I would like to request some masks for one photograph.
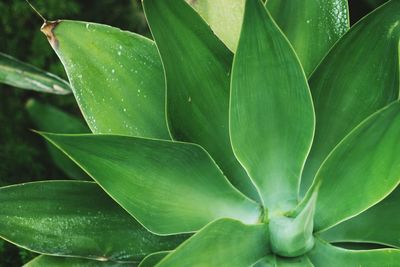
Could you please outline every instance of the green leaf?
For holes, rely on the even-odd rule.
[[[0,188],[0,237],[19,246],[35,252],[52,255],[80,257],[100,260],[139,261],[150,253],[173,249],[188,236],[176,236],[162,237],[153,235],[139,224],[101,190],[95,183],[79,181],[45,181],[16,185]]]
[[[88,128],[81,120],[58,109],[52,106],[41,103],[33,99],[29,99],[26,105],[26,108],[31,119],[38,130],[43,131],[59,133],[87,133],[91,131]],[[86,180],[91,179],[81,169],[66,156],[52,145],[47,144],[47,148],[52,159],[56,166],[60,168],[69,178]]]
[[[348,250],[332,246],[320,240],[319,239],[314,248],[308,255],[312,263],[316,266],[332,267],[343,266],[360,266],[365,267],[388,266],[397,266],[400,261],[400,250],[394,249],[387,249],[365,250],[360,251],[352,250]]]
[[[183,243],[173,252],[164,258],[157,266],[161,267],[172,266],[205,266],[209,267],[232,266],[250,266],[261,258],[270,253],[269,248],[269,243],[266,224],[246,225],[234,220],[228,219],[222,219],[208,225],[189,239]]]
[[[349,29],[349,18],[347,1],[343,0],[323,0],[290,1],[278,0],[268,0],[267,6],[272,16],[290,41],[298,55],[308,77],[335,42]],[[235,52],[236,50],[242,24],[245,0],[187,0],[207,22],[216,34],[225,44],[231,51]]]
[[[64,152],[79,165],[109,193],[116,201],[149,230],[158,234],[168,234],[197,231],[210,222],[219,218],[233,218],[250,223],[256,222],[261,215],[259,205],[246,197],[232,187],[207,153],[200,147],[196,145],[176,142],[144,139],[132,137],[105,135],[66,135],[44,134],[42,135]]]
[[[360,213],[379,202],[393,190],[400,183],[400,158],[398,154],[400,147],[399,139],[400,133],[400,102],[396,102],[372,115],[350,133],[332,152],[323,164],[318,172],[313,185],[307,194],[305,199],[318,189],[318,195],[315,214],[314,231],[319,232],[331,227]]]
[[[314,122],[313,106],[306,78],[294,51],[263,5],[260,0],[248,0],[246,6],[242,30],[234,62],[232,74],[232,85],[230,119],[230,127],[232,143],[235,153],[259,189],[265,206],[273,210],[288,210],[296,205],[301,171],[312,141]]]
[[[336,145],[356,126],[370,115],[398,98],[399,94],[399,52],[400,22],[400,1],[392,1],[370,14],[356,25],[338,42],[319,66],[310,79],[310,86],[314,101],[316,116],[316,130],[312,149],[306,163],[302,179],[302,193],[305,193],[312,182],[317,171],[324,160]]]
[[[230,73],[233,55],[213,33],[209,27],[193,9],[182,0],[159,1],[155,0],[143,0],[144,8],[147,19],[161,56],[165,71],[167,87],[167,99],[168,119],[171,132],[174,139],[199,144],[208,151],[234,186],[255,200],[259,199],[256,190],[242,167],[234,156],[229,138],[229,107]]]
[[[26,63],[20,61],[6,54],[0,53],[0,83],[2,83],[19,88],[32,90],[40,92],[58,94],[63,95],[71,93],[71,89],[68,83],[62,79],[50,73],[46,72]]]
[[[167,251],[163,251],[161,252],[157,252],[150,254],[143,259],[140,263],[138,267],[153,267],[159,262],[167,255],[171,252]]]
[[[270,255],[265,257],[252,266],[253,267],[312,267],[314,266],[311,262],[307,256],[304,256],[292,258],[285,258],[274,255]]]
[[[187,0],[204,19],[210,26],[215,33],[224,43],[232,52],[236,51],[238,41],[240,33],[243,17],[243,13],[245,4],[245,0]]]
[[[333,45],[349,28],[349,13],[347,0],[304,0],[300,1],[274,0],[268,0],[266,5],[272,16],[281,29],[285,34],[293,46],[308,77]]]
[[[395,247],[400,248],[400,217],[399,213],[400,193],[400,187],[396,187],[398,188],[382,201],[357,216],[350,219],[320,234],[323,239],[332,242],[362,242],[382,244]]]
[[[97,261],[85,259],[58,257],[42,255],[35,258],[22,267],[56,267],[54,266],[61,267],[118,267],[133,267],[138,265],[134,263],[120,263],[108,261]]]
[[[157,50],[153,42],[139,35],[104,25],[74,21],[59,21],[46,23],[41,29],[48,37],[53,48],[63,63],[72,86],[75,97],[89,126],[94,133],[110,133],[148,137],[166,139],[170,139],[165,118],[165,85],[162,66]]]

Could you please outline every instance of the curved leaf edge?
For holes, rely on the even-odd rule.
[[[258,205],[260,204],[245,195],[235,187],[231,183],[226,177],[221,170],[214,160],[210,155],[204,148],[197,144],[185,142],[177,141],[166,140],[151,138],[146,138],[130,136],[126,135],[114,134],[61,134],[49,133],[33,130],[32,131],[40,135],[62,152],[70,159],[76,164],[87,174],[91,177],[108,196],[131,216],[141,225],[148,231],[153,234],[159,236],[166,236],[182,234],[192,234],[198,232],[198,230],[194,231],[180,232],[176,232],[165,234],[156,232],[150,229],[146,226],[139,220],[128,210],[123,207],[115,197],[108,192],[97,180],[91,173],[76,160],[72,157],[62,148],[55,142],[49,136],[62,136],[66,137],[71,136],[115,136],[132,138],[137,139],[142,139],[156,141],[168,143],[175,143],[184,144],[189,146],[196,147],[205,153],[213,163],[215,168],[218,170],[225,179],[231,188],[242,196],[249,201]],[[262,220],[264,214],[262,209],[260,207],[260,213],[259,220]],[[224,218],[224,217],[218,218],[210,222],[210,223]],[[226,218],[224,219],[232,219],[230,218]]]
[[[319,67],[324,60],[342,39],[346,38],[347,34],[348,35],[352,28],[356,27],[360,24],[362,23],[369,17],[379,10],[383,8],[391,2],[391,0],[388,1],[382,4],[364,16],[350,27],[349,28],[346,33],[343,34],[331,47],[325,54],[321,59],[320,61],[313,70],[314,71],[311,71],[309,76],[308,79],[312,79],[311,78],[315,72]],[[349,9],[349,2],[347,1],[346,2],[348,11]],[[350,26],[350,16],[348,16],[348,22]],[[399,98],[400,96],[400,87],[399,89]],[[400,57],[399,59],[399,64],[400,62]]]
[[[205,225],[198,231],[193,235],[187,239],[179,245],[161,260],[155,267],[156,267],[160,264],[161,264],[169,258],[174,256],[174,252],[179,251],[180,248],[186,246],[186,244],[191,242],[193,237],[194,238],[198,236],[197,235],[201,234],[202,230],[205,229],[206,229],[211,226],[211,225],[220,223],[222,221],[228,221],[232,222],[239,223],[245,226],[248,225],[266,225],[263,223],[251,224],[247,224],[235,219],[229,218],[220,218],[212,221]],[[149,256],[152,254],[148,255]]]
[[[61,254],[51,253],[47,253],[45,252],[32,249],[24,245],[21,245],[9,239],[4,237],[0,234],[0,238],[18,247],[26,250],[31,252],[39,254],[39,258],[41,255],[48,256],[63,257],[70,258],[85,259],[104,262],[104,258],[88,257]],[[83,183],[92,184],[96,184],[98,183],[92,181],[74,180],[45,180],[41,181],[37,181],[17,184],[9,185],[1,187],[0,188],[0,193],[2,189],[6,189],[10,188],[17,187],[29,184],[34,184],[55,183],[59,183],[57,182],[64,183],[66,182],[71,183],[81,184]],[[139,263],[136,261],[120,261],[106,260],[110,262],[121,263]]]
[[[176,250],[172,250],[168,251],[160,251],[149,254],[145,257],[140,262],[138,266],[139,267],[143,267],[147,266],[143,264],[147,263],[145,262],[151,258],[151,257],[160,255],[165,254],[166,254],[161,260],[167,256],[169,254],[174,252]]]
[[[292,45],[286,36],[280,28],[261,0],[245,0],[248,1],[260,1],[264,9],[267,14],[272,20],[274,25],[288,44],[292,51],[295,56],[297,63],[300,65],[304,80],[307,85],[309,98],[312,106],[313,114],[313,127],[312,136],[310,139],[308,150],[304,156],[304,160],[303,160],[300,174],[297,187],[297,197],[300,202],[300,195],[301,177],[304,170],[305,164],[311,149],[314,140],[316,124],[316,118],[314,105],[310,88],[308,84],[308,79],[299,58]],[[261,196],[262,196],[261,192],[254,180],[249,173],[247,169],[242,163],[238,156],[236,151],[232,143],[231,124],[231,116],[229,115],[228,123],[230,142],[233,151],[236,158],[243,168],[249,177],[251,181],[256,189],[261,201],[262,206],[265,208],[264,202]],[[232,76],[231,74],[230,83],[229,106],[229,113],[230,115],[232,108]],[[232,74],[236,64],[236,54],[235,52],[233,59],[231,72]],[[242,28],[241,28],[239,37],[238,42],[238,48],[242,37]],[[246,4],[244,10],[244,16],[246,12]]]
[[[90,260],[94,262],[102,263],[106,263],[106,262],[118,264],[123,264],[127,266],[131,266],[129,265],[132,264],[136,267],[139,262],[135,261],[112,261],[108,260],[106,261],[101,259],[97,259],[80,257],[68,256],[62,255],[58,255],[42,254],[44,253],[37,255],[36,257],[32,259],[28,262],[23,265],[22,267],[30,267],[32,263],[33,264],[36,264],[35,261],[40,261],[40,258],[49,256],[51,257],[69,259],[77,259]]]
[[[312,184],[308,190],[304,197],[295,209],[290,213],[293,215],[297,215],[309,201],[313,195],[313,191],[318,191],[320,185],[319,181],[315,179],[319,174],[326,161],[332,156],[336,151],[348,138],[354,132],[363,126],[369,119],[391,107],[393,105],[400,105],[400,100],[396,100],[384,107],[373,113],[362,121],[347,134],[332,150],[327,156],[317,171]],[[397,183],[376,201],[357,213],[338,221],[334,224],[319,230],[313,233],[316,234],[321,233],[329,229],[333,228],[333,227],[358,215],[384,200],[387,196],[391,194],[400,184],[400,176]]]
[[[112,26],[105,24],[89,22],[85,21],[73,20],[57,20],[54,29],[59,23],[66,22],[71,22],[87,24],[96,25],[103,27],[107,27],[111,29],[120,31],[121,33],[125,33],[131,35],[148,43],[155,46],[157,50],[159,55],[159,59],[162,64],[163,70],[164,82],[164,86],[165,96],[167,97],[166,83],[166,79],[164,65],[162,62],[156,43],[151,39],[147,37],[137,33],[121,29],[117,27]],[[58,51],[57,47],[53,47],[53,44],[49,41],[62,64],[67,76],[69,81],[71,80],[71,76],[65,63],[61,58],[62,58]],[[165,99],[164,108],[165,114],[164,118],[167,123],[166,124],[167,129],[170,139],[173,140],[170,128],[168,123],[168,119],[166,111],[167,111],[167,102],[166,97]],[[77,103],[81,113],[85,115],[79,101]],[[75,98],[75,92],[76,90],[72,84],[69,85],[73,89],[72,92]],[[88,125],[93,133],[95,131],[90,127],[90,123]],[[42,28],[47,24],[45,23]],[[53,32],[54,28],[50,31]],[[52,21],[48,23],[53,23]],[[53,37],[56,39],[56,36]]]
[[[384,242],[379,242],[375,240],[370,240],[364,239],[366,240],[348,239],[333,239],[328,242],[323,239],[322,237],[318,237],[318,238],[323,240],[328,243],[335,246],[336,247],[335,243],[347,243],[366,244],[372,244],[385,246],[389,248],[396,249],[400,249],[400,246],[394,246],[393,244],[389,244]]]

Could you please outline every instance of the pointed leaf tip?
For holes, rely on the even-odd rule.
[[[58,47],[58,41],[56,37],[55,38],[54,30],[61,21],[59,20],[55,20],[57,21],[45,21],[41,27],[40,30],[44,33],[52,47],[55,49]]]

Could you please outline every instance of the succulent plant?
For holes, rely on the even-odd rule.
[[[269,1],[264,5],[261,0],[224,1],[143,0],[144,11],[155,42],[130,32],[99,24],[67,20],[45,21],[42,30],[65,67],[73,93],[92,133],[88,133],[66,115],[31,100],[28,108],[43,137],[75,162],[93,181],[47,181],[9,186],[0,189],[0,236],[6,240],[42,254],[26,266],[346,266],[396,266],[400,261],[400,190],[400,140],[399,65],[400,1],[392,0],[377,9],[349,29],[346,0]],[[62,123],[76,125],[67,129]]]

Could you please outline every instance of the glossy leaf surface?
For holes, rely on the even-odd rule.
[[[19,88],[32,90],[40,92],[58,94],[63,95],[71,93],[71,89],[68,83],[62,79],[57,76],[39,69],[29,64],[20,61],[6,54],[0,53],[0,83],[2,83]]]
[[[318,195],[314,220],[314,231],[321,231],[358,214],[385,198],[400,183],[400,158],[398,154],[400,147],[399,139],[400,133],[400,102],[397,101],[371,116],[361,124],[344,139],[332,152],[324,163],[319,171],[312,187],[308,194],[318,189]]]
[[[312,267],[314,266],[311,262],[307,256],[298,257],[294,258],[285,258],[273,255],[270,255],[265,257],[252,266],[253,267]]]
[[[138,267],[153,267],[159,262],[167,255],[171,252],[164,251],[162,252],[157,252],[150,254],[143,259],[140,263]]]
[[[320,166],[331,150],[356,126],[363,120],[376,111],[398,98],[399,92],[399,54],[398,50],[400,34],[400,1],[391,1],[369,15],[352,28],[334,47],[320,65],[310,79],[310,87],[312,92],[316,114],[316,131],[312,148],[303,173],[302,192],[306,192]]]
[[[292,208],[296,204],[301,171],[312,141],[314,125],[314,118],[312,102],[306,78],[295,53],[286,39],[260,1],[256,0],[249,0],[246,5],[242,31],[235,57],[232,75],[232,86],[230,120],[230,126],[232,145],[236,155],[248,172],[260,191],[266,207],[273,210],[280,209],[286,210]]]
[[[363,242],[383,244],[395,247],[400,248],[400,216],[399,212],[400,194],[400,189],[399,187],[382,201],[357,216],[350,219],[330,229],[325,232],[321,233],[321,237],[325,240],[331,242]]]
[[[22,267],[56,267],[54,266],[61,267],[133,267],[138,265],[134,263],[121,263],[106,261],[96,261],[92,260],[84,259],[61,257],[47,256],[43,255],[37,257],[26,264]]]
[[[266,4],[268,9],[278,25],[288,38],[295,50],[303,66],[305,73],[309,76],[333,45],[349,28],[349,16],[347,0],[304,0],[300,1],[274,0],[268,0]]]
[[[60,21],[43,26],[42,30],[48,37],[50,42],[64,65],[73,89],[74,94],[85,118],[89,126],[94,133],[113,133],[166,139],[170,139],[166,124],[165,113],[165,86],[162,66],[155,46],[153,42],[139,35],[104,25],[74,21]]]
[[[243,192],[254,199],[259,199],[253,185],[242,167],[234,156],[229,138],[229,103],[230,73],[233,55],[213,33],[209,27],[193,9],[182,0],[158,1],[154,0],[143,1],[146,16],[161,56],[165,69],[167,88],[167,105],[169,126],[174,139],[198,144],[205,148],[216,161],[230,181]]]
[[[224,43],[231,51],[236,51],[236,49],[241,28],[244,10],[245,0],[187,0],[195,9],[205,20],[210,26],[215,33]]]
[[[246,225],[234,220],[228,219],[222,219],[208,225],[182,244],[178,248],[163,259],[157,266],[163,267],[170,266],[205,266],[209,267],[230,266],[249,266],[269,253],[269,244],[266,226],[265,224],[250,225]]]
[[[246,197],[230,185],[228,181],[209,156],[202,148],[196,145],[167,141],[154,140],[131,137],[104,135],[65,135],[43,134],[48,140],[67,154],[77,163],[94,179],[123,207],[149,230],[159,234],[167,234],[196,231],[215,219],[228,217],[251,223],[257,222],[261,213],[259,205]]]
[[[79,119],[52,106],[38,102],[31,98],[26,105],[26,109],[37,130],[58,133],[86,133],[90,132],[89,128]],[[52,145],[48,144],[47,148],[52,159],[56,166],[60,168],[69,178],[86,180],[91,179],[81,169],[66,156]]]
[[[168,237],[162,237],[151,234],[131,217],[94,183],[79,181],[45,181],[4,187],[0,189],[0,237],[24,248],[44,254],[80,257],[101,260],[138,261],[144,258],[147,254],[175,248],[185,237],[172,236]]]
[[[365,267],[388,266],[397,266],[400,261],[400,250],[392,249],[361,250],[361,251],[352,250],[348,250],[332,246],[320,240],[316,242],[316,244],[314,248],[308,255],[312,263],[316,266],[332,267],[343,266],[361,266]]]

